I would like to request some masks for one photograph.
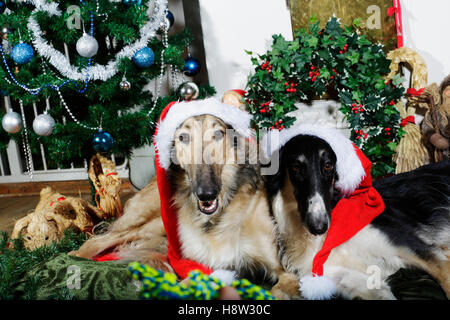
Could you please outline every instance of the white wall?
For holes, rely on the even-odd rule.
[[[245,49],[257,53],[263,53],[270,48],[272,41],[272,35],[280,33],[288,39],[292,39],[292,31],[289,11],[284,0],[199,0],[206,61],[208,71],[209,81],[216,89],[218,97],[222,97],[223,93],[231,89],[244,89],[247,81],[247,77],[251,68],[250,56],[246,54]]]
[[[289,10],[285,0],[199,0],[208,72],[211,85],[215,86],[220,98],[225,91],[232,89],[244,89],[248,75],[252,68],[249,57],[243,50],[249,50],[255,53],[263,53],[270,48],[272,34],[282,33],[288,39],[292,38],[292,30]],[[401,0],[404,29],[404,45],[412,48],[422,55],[427,63],[429,71],[428,81],[440,83],[444,77],[450,74],[450,43],[447,32],[450,28],[450,0]]]
[[[404,31],[405,36],[404,41],[404,46],[409,47],[417,51],[426,61],[428,68],[428,84],[435,82],[439,84],[446,76],[450,74],[450,43],[448,33],[450,29],[450,0],[401,0]]]

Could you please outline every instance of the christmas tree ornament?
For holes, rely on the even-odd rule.
[[[154,60],[154,53],[152,49],[148,47],[146,47],[137,51],[134,55],[132,59],[135,64],[139,67],[141,68],[145,68],[149,67],[153,64]]]
[[[22,129],[23,125],[22,119],[21,115],[16,112],[9,110],[4,116],[2,119],[2,126],[5,131],[12,134],[19,132]]]
[[[86,58],[90,58],[94,56],[97,53],[98,49],[98,44],[97,40],[93,37],[83,32],[83,36],[77,41],[76,45],[76,49],[79,55]]]
[[[27,18],[27,27],[30,34],[33,38],[34,47],[40,56],[47,59],[54,68],[63,76],[69,79],[77,81],[85,80],[89,71],[89,81],[93,81],[97,80],[106,81],[115,76],[119,71],[118,66],[121,60],[125,58],[132,59],[133,55],[142,47],[144,43],[147,43],[156,36],[160,28],[161,21],[165,19],[167,8],[167,0],[155,0],[151,2],[154,4],[153,14],[144,25],[139,28],[138,36],[135,41],[126,45],[119,51],[115,55],[112,59],[108,59],[106,64],[94,63],[83,68],[71,63],[65,54],[56,48],[45,38],[41,27],[34,14]],[[56,16],[60,16],[65,9],[58,8],[59,4],[55,1],[48,2],[41,0],[34,0],[40,3],[34,10],[35,13],[43,12],[50,17]],[[91,14],[91,26],[93,17]],[[80,2],[84,6],[85,2]]]
[[[169,23],[167,24],[169,27],[169,28],[173,26],[174,22],[174,16],[172,12],[168,10],[166,15],[166,19],[167,19]]]
[[[125,76],[124,75],[120,83],[119,84],[120,89],[123,91],[128,91],[131,87],[131,83],[127,80]]]
[[[46,113],[42,113],[44,114],[39,115],[34,119],[33,124],[33,129],[37,135],[42,136],[48,136],[52,134],[55,124],[55,122],[52,116]]]
[[[11,57],[14,61],[15,63],[20,65],[29,63],[32,59],[34,55],[34,51],[31,45],[21,42],[20,43],[14,46],[11,51]]]
[[[112,137],[108,132],[101,130],[100,130],[96,133],[95,133],[92,141],[94,150],[98,152],[108,152],[112,148],[114,143],[114,139]]]
[[[181,84],[179,88],[178,89],[178,95],[185,100],[194,100],[198,97],[199,93],[199,89],[197,85],[193,82],[186,82],[182,84]]]
[[[6,9],[6,5],[4,1],[0,1],[0,14],[2,14]]]
[[[126,5],[127,6],[138,5],[139,7],[142,3],[142,0],[122,0],[122,4]]]
[[[3,26],[1,30],[1,34],[2,38],[6,40],[7,38],[8,40],[8,35],[10,32],[9,28],[7,26]]]
[[[185,59],[184,74],[188,76],[193,76],[197,75],[200,71],[201,67],[200,62],[199,60],[190,56],[189,56]]]

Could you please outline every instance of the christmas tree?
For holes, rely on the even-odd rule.
[[[48,167],[53,167],[81,163],[97,152],[109,152],[129,157],[134,149],[150,143],[161,111],[171,100],[199,98],[214,94],[214,89],[207,85],[198,87],[192,82],[188,82],[180,72],[187,67],[187,75],[192,76],[198,72],[200,63],[187,55],[189,45],[193,37],[187,29],[177,33],[169,32],[174,19],[167,6],[167,0],[124,0],[120,1],[100,0],[68,0],[56,1],[40,0],[12,1],[0,0],[0,26],[2,30],[2,44],[0,48],[0,94],[10,97],[11,103],[8,114],[0,110],[4,130],[0,130],[0,149],[5,148],[11,138],[23,145],[26,153],[38,154],[42,145],[45,150]],[[164,75],[170,70],[173,87],[167,96],[159,97]],[[156,80],[154,92],[148,89],[151,80]]]

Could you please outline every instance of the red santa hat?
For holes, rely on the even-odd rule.
[[[246,112],[232,106],[225,104],[214,98],[210,98],[203,100],[197,100],[186,102],[172,102],[165,107],[161,114],[155,134],[154,138],[155,152],[156,156],[155,161],[157,180],[161,204],[161,214],[163,223],[167,234],[168,242],[168,259],[171,266],[180,278],[186,278],[189,272],[196,269],[204,273],[209,274],[213,271],[208,267],[196,262],[183,257],[178,231],[178,226],[177,209],[172,202],[173,193],[168,178],[168,169],[172,162],[173,145],[175,132],[180,125],[190,117],[202,115],[211,115],[220,119],[232,127],[238,133],[246,138],[250,138],[252,134],[250,127],[251,116]],[[213,274],[228,284],[234,278],[232,273],[225,270],[216,270]]]
[[[311,135],[325,140],[336,154],[336,171],[338,175],[338,179],[335,183],[336,188],[340,191],[343,197],[331,212],[331,222],[321,249],[314,257],[312,268],[312,274],[300,278],[300,291],[305,298],[314,300],[321,299],[330,299],[336,292],[336,284],[330,279],[323,275],[323,269],[331,250],[349,240],[372,221],[376,217],[384,211],[384,203],[379,193],[373,188],[370,171],[372,164],[362,151],[340,132],[335,129],[315,125],[305,124],[294,126],[280,132],[273,130],[263,137],[261,145],[266,159],[271,158],[274,153],[286,144],[289,140],[298,135]]]

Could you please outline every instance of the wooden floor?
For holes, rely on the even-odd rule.
[[[34,183],[37,185],[30,186],[6,184],[0,185],[0,231],[5,231],[11,234],[16,221],[24,216],[36,207],[39,201],[39,190],[44,186],[40,183]],[[88,201],[91,201],[90,187],[86,188],[85,186],[77,187],[69,182],[62,184],[55,183],[57,184],[48,183],[44,185],[52,185],[53,188],[64,195],[79,196]],[[123,206],[127,200],[134,194],[133,189],[124,181],[121,196]]]

